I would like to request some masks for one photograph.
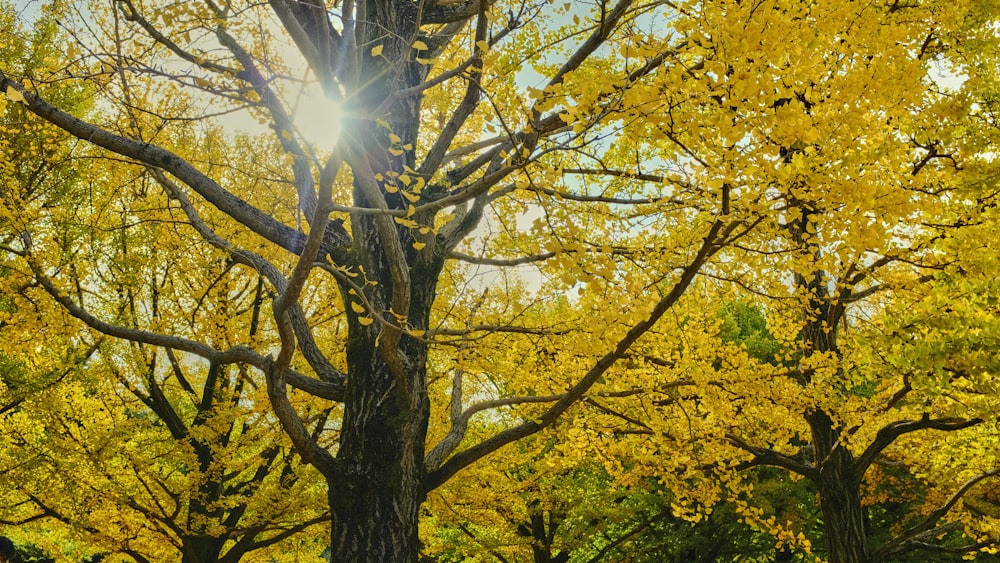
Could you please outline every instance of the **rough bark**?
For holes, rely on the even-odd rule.
[[[866,563],[871,560],[866,528],[866,512],[861,500],[860,477],[857,473],[857,464],[852,454],[838,443],[840,432],[827,414],[817,410],[808,417],[813,437],[819,470],[815,483],[818,490],[824,525],[824,537],[829,563]]]
[[[329,483],[329,502],[333,517],[331,527],[332,561],[413,561],[418,553],[417,523],[419,507],[423,500],[421,489],[424,446],[429,410],[426,394],[421,391],[414,409],[389,368],[378,356],[373,342],[358,339],[352,343],[352,362],[339,451],[340,475]],[[426,351],[415,347],[406,358],[407,363],[422,376]]]
[[[208,536],[194,536],[183,538],[182,547],[182,563],[214,563],[218,561],[224,544],[227,539]]]
[[[415,561],[419,550],[418,530],[419,508],[424,499],[422,488],[425,441],[430,409],[426,388],[427,343],[404,333],[403,326],[426,330],[442,260],[421,255],[413,249],[414,232],[384,215],[352,215],[354,242],[351,253],[353,266],[364,272],[369,284],[362,289],[369,310],[359,316],[349,311],[348,379],[337,459],[338,472],[328,473],[332,561]],[[383,44],[381,57],[364,50],[355,72],[346,67],[340,77],[356,95],[348,114],[385,115],[391,129],[357,126],[354,138],[341,140],[346,161],[354,173],[354,202],[360,207],[405,210],[408,204],[400,195],[387,192],[376,177],[393,177],[415,167],[415,155],[411,148],[394,155],[390,133],[402,139],[402,145],[415,145],[419,130],[421,95],[393,97],[395,93],[422,84],[426,70],[409,58],[410,42],[418,30],[415,4],[370,0],[359,4],[360,19],[355,40],[358,45]],[[341,284],[345,301],[353,300],[350,283]],[[366,316],[383,318],[367,326],[359,322]]]

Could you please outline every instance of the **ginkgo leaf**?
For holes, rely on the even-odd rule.
[[[358,320],[359,324],[363,326],[367,326],[371,325],[374,321],[371,317],[359,317]]]
[[[375,57],[379,56],[382,54],[384,46],[381,44],[376,46],[371,49],[371,55]]]
[[[412,45],[413,48],[417,50],[427,50],[428,46],[422,41],[420,40],[416,40]]]
[[[365,312],[365,310],[364,306],[359,303],[355,301],[351,301],[350,305],[352,310],[356,313],[361,313]]]
[[[6,96],[12,101],[20,103],[25,103],[25,99],[20,91],[16,89],[13,85],[8,85],[6,92]]]

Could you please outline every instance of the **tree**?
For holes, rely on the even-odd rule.
[[[711,165],[720,159],[733,170],[733,182],[759,189],[760,199],[739,197],[775,209],[756,230],[704,268],[706,297],[685,296],[676,330],[667,329],[635,350],[647,360],[615,378],[617,385],[637,390],[612,407],[619,415],[592,421],[591,441],[610,425],[655,436],[631,446],[628,457],[674,479],[671,488],[698,498],[735,502],[744,516],[784,541],[804,543],[799,526],[777,520],[754,501],[744,473],[760,466],[779,467],[814,487],[822,514],[825,557],[832,561],[889,561],[927,550],[970,555],[995,541],[988,513],[958,514],[963,495],[999,474],[993,456],[981,454],[985,430],[980,428],[996,408],[996,393],[981,381],[996,370],[989,350],[992,290],[971,280],[983,267],[983,229],[992,229],[995,204],[995,61],[986,61],[977,49],[996,40],[990,6],[969,3],[953,11],[932,3],[872,5],[842,19],[837,7],[775,4],[708,11],[698,30],[704,49],[727,52],[727,65],[704,79],[720,105],[730,104],[733,112],[717,118],[709,89],[702,98],[708,123],[723,130],[682,137],[692,156]],[[769,328],[782,345],[774,362],[761,361],[747,348],[726,343],[711,302],[735,297],[760,303],[767,312]],[[916,484],[913,511],[894,519],[871,517],[892,501],[877,489],[893,480],[879,465],[894,466]],[[922,300],[935,312],[898,326],[911,306]],[[963,83],[931,73],[943,67],[968,79]],[[680,136],[689,121],[676,119],[672,132]],[[940,294],[959,279],[964,291]],[[775,91],[771,99],[753,94]]]
[[[137,561],[236,561],[248,553],[278,561],[287,556],[303,562],[307,555],[291,548],[290,535],[317,559],[322,551],[314,534],[300,533],[326,520],[320,476],[298,462],[275,421],[267,416],[265,392],[235,366],[212,366],[180,351],[93,337],[32,296],[16,261],[3,261],[4,356],[0,368],[0,475],[18,486],[6,488],[0,496],[0,524],[17,527],[11,534],[80,561],[81,553],[127,554]],[[116,204],[121,194],[104,188],[135,185],[136,179],[124,174],[119,180],[87,185],[67,134],[9,104],[0,119],[5,224],[25,226],[56,241],[55,248],[63,257],[80,251],[81,240],[88,256],[99,257],[100,274],[75,289],[79,293],[108,294],[127,307],[106,312],[129,326],[152,321],[226,342],[235,333],[254,335],[264,288],[260,281],[243,288],[222,277],[202,280],[201,256],[172,252],[168,259],[148,260],[165,246],[152,247],[151,242],[172,236],[170,224],[147,214],[138,224]],[[58,28],[53,18],[42,15],[28,31],[20,32],[6,11],[6,58],[32,69],[57,52]],[[54,85],[45,94],[77,109],[84,108],[89,89]],[[30,209],[62,209],[73,219],[47,224]],[[303,403],[318,436],[330,413]],[[190,295],[185,287],[209,287],[204,294]],[[91,208],[101,217],[98,228],[89,212],[78,208]],[[4,245],[10,244],[13,229],[5,229]],[[175,288],[161,282],[169,280],[184,286]]]
[[[686,502],[658,482],[662,477],[631,470],[632,455],[619,447],[631,441],[630,434],[643,441],[651,440],[651,428],[600,424],[600,416],[619,417],[619,422],[629,417],[615,408],[619,398],[645,392],[636,388],[628,391],[599,391],[590,393],[575,412],[581,418],[574,423],[559,423],[457,476],[428,496],[422,537],[431,558],[444,561],[703,561],[792,560],[791,545],[777,549],[770,531],[756,529],[737,512],[734,502],[703,506],[705,517],[697,521],[676,515],[673,504]],[[812,490],[804,480],[791,481],[777,469],[752,475],[755,504],[782,521],[797,520],[811,541],[822,543]],[[746,302],[732,302],[721,305],[719,335],[722,340],[744,346],[751,356],[765,363],[773,362],[782,345],[768,332],[764,312]],[[507,335],[506,346],[523,366],[533,366],[527,371],[547,374],[574,361],[563,356],[554,360],[541,342],[523,350],[517,346],[518,335]],[[498,366],[499,348],[477,362],[467,357],[461,366],[469,380],[507,371]],[[547,308],[548,324],[553,326],[573,316],[567,303]],[[470,422],[469,433],[488,433],[500,423],[494,416]],[[598,432],[579,445],[580,427]],[[545,384],[523,378],[513,384],[536,386]],[[625,364],[638,365],[642,360],[631,356]],[[482,491],[473,497],[468,490]],[[581,448],[591,455],[580,455]]]
[[[679,207],[663,213],[655,207],[667,191],[635,185],[612,186],[601,195],[550,187],[575,158],[599,158],[609,127],[638,113],[626,92],[652,76],[675,51],[672,40],[638,33],[653,24],[658,6],[626,1],[596,4],[564,30],[558,22],[566,10],[543,3],[419,3],[379,1],[339,3],[335,12],[318,3],[274,1],[267,5],[215,3],[151,6],[135,2],[95,3],[74,15],[66,5],[52,5],[74,39],[67,58],[30,75],[5,66],[0,87],[11,102],[99,148],[90,153],[97,159],[125,159],[163,189],[171,213],[183,213],[200,254],[222,256],[238,265],[233,275],[263,277],[271,290],[268,338],[256,343],[246,336],[225,346],[203,334],[178,334],[149,320],[132,327],[107,314],[116,308],[70,288],[87,286],[101,268],[99,259],[81,273],[54,270],[40,227],[15,226],[20,243],[12,249],[39,288],[90,329],[112,337],[192,353],[219,367],[235,364],[254,367],[265,375],[272,408],[300,455],[327,479],[332,520],[331,546],[335,560],[412,560],[416,555],[418,509],[427,492],[486,455],[549,424],[576,401],[682,294],[703,262],[748,226],[725,217],[729,205],[706,201],[695,221]],[[671,290],[655,298],[634,301],[641,316],[607,334],[607,354],[563,389],[538,419],[524,421],[450,455],[462,433],[458,427],[425,464],[430,406],[427,390],[428,346],[446,344],[450,333],[482,331],[481,327],[448,327],[447,304],[435,300],[440,277],[451,260],[496,261],[459,252],[486,212],[521,213],[528,204],[557,211],[564,194],[609,232],[626,233],[636,218],[607,205],[620,204],[677,227],[680,253],[647,272],[649,279],[669,277]],[[199,98],[168,98],[183,87],[214,95],[213,111],[245,110],[274,129],[273,143],[245,147],[258,162],[274,162],[274,150],[290,157],[259,183],[298,197],[300,217],[276,214],[262,194],[250,193],[207,148],[212,139],[185,134],[180,126],[205,118]],[[306,145],[290,116],[298,68],[284,65],[273,35],[280,31],[294,47],[327,97],[340,106],[343,134],[333,151]],[[334,452],[316,441],[289,398],[289,386],[344,404]],[[585,217],[574,214],[572,224],[556,218],[569,237],[550,236],[544,254],[535,244],[518,263],[592,253],[591,261],[609,269],[621,249],[594,244],[573,225]],[[35,86],[56,81],[90,81],[103,100],[85,121],[48,102]],[[647,181],[636,164],[623,170],[579,168],[575,174]],[[347,334],[326,340],[316,335],[331,307]],[[524,89],[513,79],[522,67],[542,74],[541,88]],[[138,192],[127,209],[141,216],[146,195]],[[612,82],[593,82],[596,72],[616,77]],[[537,47],[554,42],[564,46],[542,52]],[[497,130],[497,137],[482,138],[483,128]],[[322,308],[310,299],[324,295]]]
[[[774,331],[781,340],[805,344],[800,376],[775,375],[789,392],[815,388],[835,354],[824,330],[836,327],[843,307],[826,308],[823,272],[834,271],[816,250],[843,238],[846,251],[861,251],[860,236],[883,229],[882,211],[911,222],[933,217],[935,178],[947,182],[947,138],[928,133],[969,108],[937,101],[935,85],[920,78],[956,32],[985,39],[991,24],[986,3],[952,11],[953,4],[855,6],[847,1],[818,6],[779,1],[754,4],[608,1],[561,6],[539,1],[288,1],[161,4],[122,0],[79,8],[53,4],[73,41],[65,59],[27,75],[18,68],[0,68],[0,91],[29,112],[90,144],[88,156],[132,171],[163,191],[126,194],[124,209],[141,218],[159,201],[211,280],[228,261],[237,280],[264,278],[270,291],[260,334],[227,341],[145,320],[132,326],[115,319],[116,296],[81,293],[101,274],[101,260],[72,252],[56,255],[45,224],[12,225],[11,259],[22,265],[20,278],[98,334],[197,355],[213,365],[253,367],[266,381],[271,408],[303,460],[317,468],[328,483],[334,560],[404,561],[417,558],[419,507],[429,492],[494,451],[552,425],[601,380],[616,393],[649,386],[649,365],[620,366],[638,342],[653,359],[689,333],[692,325],[660,323],[702,272],[787,296],[789,319],[806,310],[805,338]],[[340,116],[340,137],[334,148],[309,144],[293,119],[296,91],[316,84],[332,107],[308,119]],[[838,497],[821,494],[831,560],[864,560],[855,499],[828,514]],[[233,168],[214,148],[219,135],[205,115],[240,111],[273,129],[239,147],[250,157]],[[460,400],[464,374],[437,356],[493,358],[498,394],[468,406]],[[288,387],[340,404],[335,448],[326,448],[306,426]],[[547,277],[533,299],[510,286],[469,287],[475,271],[460,263],[508,269],[534,264]],[[92,113],[75,116],[49,101],[39,86],[54,82],[91,84],[99,98]],[[838,427],[823,409],[804,405],[816,450],[838,450],[828,475],[841,474]],[[509,427],[476,440],[466,432],[471,415],[496,408],[510,409]],[[573,314],[557,327],[530,324],[542,302],[572,301]],[[499,355],[501,335],[520,335],[519,346],[544,351],[533,363]],[[891,227],[876,252],[896,258],[894,236],[919,246],[919,237]],[[866,259],[845,271],[853,288],[871,277]],[[758,434],[733,434],[735,446],[772,460],[752,442]],[[794,279],[766,275],[776,255]],[[31,212],[63,225],[64,219],[41,208]],[[180,238],[161,241],[167,252],[178,252]],[[101,166],[89,179],[114,181]],[[886,196],[872,201],[861,188]]]
[[[305,561],[310,554],[319,560],[318,523],[326,520],[319,476],[297,464],[279,429],[247,404],[266,404],[243,387],[238,374],[179,362],[167,370],[157,368],[155,356],[147,365],[104,366],[102,361],[90,361],[85,369],[70,370],[44,389],[24,396],[19,408],[0,419],[6,440],[0,455],[0,471],[18,487],[4,492],[0,522],[17,527],[16,536],[56,553],[83,553],[126,554],[138,561],[176,560],[188,562],[237,561],[249,554],[275,561]],[[199,387],[179,394],[176,378]],[[126,359],[142,350],[130,350],[120,355]],[[110,354],[114,348],[103,345],[99,354]]]

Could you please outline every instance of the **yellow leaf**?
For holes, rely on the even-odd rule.
[[[369,317],[360,317],[359,316],[358,321],[362,326],[367,326],[373,323],[373,319]]]
[[[404,151],[400,149],[390,148],[389,147],[388,152],[394,156],[398,156],[402,155]]]
[[[407,186],[409,185],[411,181],[411,177],[407,174],[403,174],[399,176],[399,181],[403,183],[403,185]]]
[[[12,101],[22,103],[26,102],[21,92],[19,91],[11,85],[8,85],[6,92],[6,96]]]
[[[376,57],[381,55],[381,54],[383,50],[383,45],[377,45],[371,49],[371,55]]]
[[[432,64],[433,61],[430,59],[418,57],[417,58],[416,56],[415,61],[420,64],[427,65]]]
[[[380,118],[376,118],[375,121],[377,125],[388,129],[390,128],[390,124],[385,120]]]
[[[397,135],[390,133],[389,138],[392,143],[399,143],[401,142],[401,138]]]
[[[355,301],[351,301],[350,305],[352,310],[356,313],[362,313],[366,310],[365,309],[361,304]]]
[[[418,40],[413,43],[413,48],[417,50],[427,50],[428,46],[422,41]]]
[[[422,242],[414,242],[412,246],[413,246],[413,248],[419,251],[426,247],[426,243]]]

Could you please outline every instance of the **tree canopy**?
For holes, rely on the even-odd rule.
[[[12,429],[3,469],[39,480],[4,501],[11,519],[60,521],[92,550],[155,560],[180,552],[187,561],[236,560],[253,549],[281,550],[330,530],[322,545],[335,561],[408,561],[449,554],[441,539],[459,533],[495,557],[611,557],[628,542],[637,550],[666,550],[675,531],[655,523],[716,519],[764,558],[797,553],[837,562],[888,561],[925,549],[970,553],[992,548],[998,514],[990,483],[1000,472],[995,457],[996,282],[997,8],[992,0],[852,3],[783,1],[301,0],[179,2],[97,0],[44,3],[33,27],[4,3],[1,60],[0,290],[5,341],[4,426]],[[122,532],[111,534],[67,504],[80,503]],[[56,480],[69,463],[89,467],[87,479]],[[619,503],[649,517],[612,525]]]

